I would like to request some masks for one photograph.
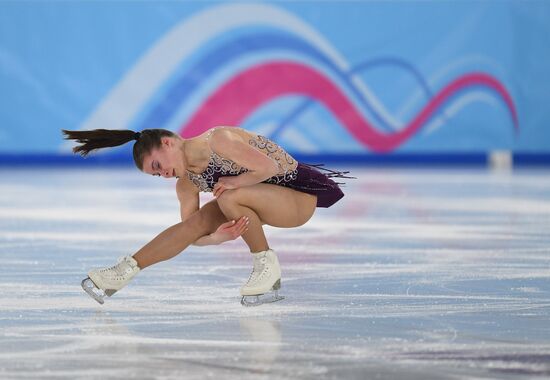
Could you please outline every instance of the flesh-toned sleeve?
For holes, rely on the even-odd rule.
[[[272,159],[246,142],[241,136],[225,128],[221,128],[213,132],[209,140],[210,147],[215,153],[236,163],[261,177],[269,178],[277,174],[279,170],[278,164]]]

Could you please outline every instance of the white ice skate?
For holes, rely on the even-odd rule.
[[[274,251],[270,249],[269,250],[254,254],[253,261],[254,268],[247,283],[239,290],[242,296],[241,304],[244,306],[257,306],[265,303],[276,302],[285,298],[277,294],[281,286],[281,272],[278,260]]]
[[[94,269],[88,272],[88,277],[83,280],[81,284],[84,291],[99,303],[103,305],[105,296],[111,296],[124,287],[140,270],[135,259],[129,255],[120,259],[117,264],[111,267],[99,269]]]

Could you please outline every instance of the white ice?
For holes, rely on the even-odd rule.
[[[243,308],[239,302],[239,288],[251,272],[251,260],[241,240],[217,246],[191,247],[176,258],[144,270],[131,284],[99,306],[80,289],[80,282],[90,268],[112,265],[118,257],[133,253],[164,228],[179,221],[174,181],[152,178],[129,168],[105,169],[74,169],[17,168],[0,170],[0,379],[87,379],[110,378],[165,379],[371,379],[537,378],[550,376],[550,178],[548,171],[491,172],[481,169],[404,170],[351,168],[358,180],[349,180],[342,200],[331,209],[318,209],[312,220],[298,229],[265,229],[271,246],[278,252],[283,272],[281,293],[286,300],[255,308]]]

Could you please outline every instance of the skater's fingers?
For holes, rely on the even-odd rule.
[[[239,218],[236,224],[237,227],[240,227],[247,224],[249,222],[249,218],[246,216],[242,216],[244,217]]]
[[[222,224],[221,224],[219,228],[222,229],[228,229],[234,226],[235,225],[235,221],[233,220],[234,221],[229,221]]]
[[[240,236],[245,232],[247,228],[245,224],[244,226],[236,226],[232,231],[233,234],[235,238]]]
[[[248,218],[244,217],[242,217],[233,225],[231,227],[232,230],[236,232],[242,231],[244,227],[245,229],[248,223]]]
[[[232,238],[236,238],[240,236],[247,230],[248,226],[248,218],[246,217],[241,217],[239,220],[232,225],[226,228],[225,231],[229,233],[234,237]]]
[[[246,221],[241,218],[238,220],[232,220],[224,223],[219,226],[217,230],[232,234],[233,236],[234,232],[234,231],[238,231],[238,230]]]
[[[226,189],[224,185],[219,183],[216,183],[213,190],[213,194],[216,198],[220,196]]]
[[[239,221],[239,225],[237,226],[238,230],[240,233],[241,234],[246,230],[247,230],[249,225],[249,221],[248,217],[244,217]]]
[[[242,216],[244,217],[239,218],[236,224],[235,225],[236,228],[240,228],[247,225],[249,222],[249,218],[246,216]]]
[[[237,220],[232,220],[224,223],[220,226],[227,227],[225,228],[237,227],[241,225],[247,221],[247,217],[242,217]]]

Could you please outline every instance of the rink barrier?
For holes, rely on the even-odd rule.
[[[498,152],[460,153],[395,153],[387,155],[367,154],[314,154],[290,153],[299,161],[311,164],[323,163],[328,165],[377,166],[394,166],[405,167],[426,166],[430,167],[437,166],[447,167],[452,166],[462,167],[467,166],[512,166],[516,167],[529,166],[550,166],[550,153],[535,153],[496,151]],[[92,155],[86,158],[69,154],[10,154],[2,153],[0,157],[0,167],[16,166],[20,167],[29,166],[78,166],[133,166],[133,159],[127,154],[110,154]]]

